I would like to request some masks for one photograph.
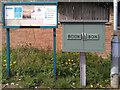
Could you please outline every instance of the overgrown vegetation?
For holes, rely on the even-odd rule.
[[[80,61],[79,63],[80,57],[80,53],[69,53],[57,52],[56,59],[56,73],[57,79],[54,78],[53,71],[53,53],[50,51],[49,50],[45,51],[43,49],[39,50],[35,48],[31,47],[23,47],[15,49],[10,49],[10,65],[11,77],[9,78],[7,78],[6,68],[6,50],[7,49],[3,48],[2,57],[2,63],[3,67],[2,72],[2,83],[4,84],[9,83],[13,83],[11,82],[17,83],[21,86],[25,88],[34,88],[37,86],[44,88],[45,87],[46,88],[50,87],[51,88],[83,88],[81,87],[80,86]],[[99,88],[103,88],[108,86],[110,82],[110,57],[109,57],[105,59],[94,54],[88,53],[86,53],[86,64],[87,72],[86,70],[87,82],[87,88]]]

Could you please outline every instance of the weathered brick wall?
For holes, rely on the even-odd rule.
[[[110,11],[109,17],[109,21],[110,22],[106,23],[105,28],[105,42],[106,52],[104,53],[96,53],[99,55],[103,57],[105,57],[111,54],[111,42],[113,35],[113,17],[114,19],[113,12],[113,8],[111,6]]]
[[[114,17],[113,9],[111,6],[110,11],[109,17],[109,21],[110,22],[106,23],[105,28],[105,40],[106,48],[106,52],[104,53],[96,53],[99,55],[103,57],[105,57],[111,54],[111,42],[113,35],[113,31]],[[118,35],[120,41],[120,31],[118,28]]]
[[[25,28],[27,29],[10,29],[10,46],[14,48],[18,47],[19,46],[32,46],[40,49],[43,48],[43,49],[50,48],[52,51],[53,47],[53,29],[38,29],[34,28],[36,29],[31,28],[31,29],[29,28]],[[58,50],[61,50],[62,46],[62,30],[60,26],[56,29],[56,47],[57,45],[56,49]],[[6,46],[6,31],[7,30],[3,29],[2,37],[3,41],[2,39],[3,43],[2,41],[3,46]]]

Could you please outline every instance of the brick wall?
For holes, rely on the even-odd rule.
[[[111,6],[110,11],[109,17],[109,21],[110,22],[106,23],[105,28],[105,42],[106,46],[105,44],[106,48],[106,52],[104,53],[96,53],[99,55],[103,57],[105,57],[111,54],[111,42],[113,35],[113,28],[114,20],[113,22],[114,18],[113,8]],[[118,28],[118,35],[120,41],[120,31]]]
[[[109,21],[110,22],[106,23],[105,28],[105,44],[106,52],[104,53],[96,53],[100,56],[105,57],[111,54],[111,42],[113,34],[113,20],[114,16],[113,15],[113,10],[111,6],[109,13],[110,11],[109,17]]]
[[[10,29],[10,46],[14,48],[18,47],[16,46],[21,46],[26,45],[35,47],[40,49],[42,48],[46,49],[48,46],[52,51],[53,49],[53,30],[51,29],[30,29],[26,28],[28,29]],[[111,8],[110,10],[109,21],[110,22],[106,23],[105,28],[105,36],[106,48],[106,52],[104,53],[96,53],[99,55],[103,57],[105,57],[110,54],[111,54],[111,43],[113,32],[113,9]],[[62,28],[59,24],[57,31],[56,29],[56,48],[57,50],[61,50],[62,48]],[[4,28],[2,34],[3,42],[3,46],[6,46],[6,31]],[[119,32],[120,34],[120,31]]]
[[[32,29],[28,28],[25,28],[27,29],[10,29],[10,46],[14,48],[18,47],[19,46],[32,46],[40,49],[43,48],[43,49],[50,48],[52,51],[53,47],[53,30],[51,29],[38,29],[34,28],[36,29],[30,28]],[[61,50],[62,46],[62,30],[60,26],[59,24],[59,26],[56,30],[56,47],[57,45],[56,49],[58,50]],[[2,41],[3,46],[6,46],[6,31],[7,30],[3,29],[2,36],[2,40],[3,42]]]

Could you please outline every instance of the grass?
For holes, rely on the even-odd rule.
[[[15,49],[10,49],[10,65],[11,63],[10,70],[11,71],[10,73],[11,77],[9,78],[7,77],[6,70],[6,50],[7,49],[3,48],[2,55],[2,63],[3,67],[2,72],[2,83],[4,84],[9,83],[13,83],[13,82],[18,84],[23,88],[35,88],[36,86],[38,87],[57,88],[91,88],[91,85],[93,85],[93,88],[107,88],[107,87],[110,83],[110,57],[109,57],[105,59],[94,54],[88,53],[86,53],[86,70],[87,82],[87,86],[85,87],[81,87],[80,84],[80,61],[79,63],[80,57],[80,53],[66,53],[59,51],[56,55],[56,77],[57,79],[54,78],[53,71],[53,52],[52,52],[48,49],[47,51],[43,50],[44,49],[39,50],[35,48],[31,47],[19,47]],[[99,86],[102,85],[102,87]]]

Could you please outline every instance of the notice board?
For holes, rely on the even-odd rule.
[[[58,26],[58,7],[57,2],[16,2],[18,3],[14,2],[6,2],[8,3],[3,3],[3,27],[7,28],[18,27],[38,27],[45,28],[43,27],[53,28],[57,28]]]

